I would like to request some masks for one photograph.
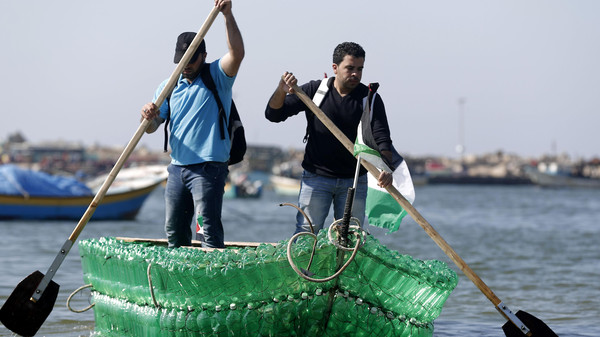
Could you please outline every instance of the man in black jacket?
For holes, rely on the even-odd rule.
[[[303,170],[298,206],[308,215],[317,233],[322,228],[332,203],[334,207],[334,219],[340,219],[343,215],[348,188],[353,185],[357,161],[326,127],[293,92],[292,86],[297,84],[297,80],[291,72],[285,72],[268,103],[265,113],[266,118],[273,122],[281,122],[305,110],[307,121],[307,138],[304,157],[302,164]],[[355,140],[357,136],[357,129],[363,113],[363,101],[370,89],[360,82],[365,60],[365,52],[361,46],[352,42],[343,42],[336,47],[333,54],[333,70],[335,77],[326,80],[328,89],[322,99],[321,109],[350,140]],[[383,157],[391,157],[392,143],[384,105],[380,97],[376,95],[372,108],[371,127],[373,137]],[[367,191],[367,170],[361,168],[353,206],[352,216],[362,221],[365,216],[365,203]],[[321,80],[305,83],[301,88],[310,98],[317,93]],[[309,225],[299,211],[297,215],[296,233],[309,230]],[[386,187],[392,183],[391,174],[383,171],[379,177],[379,186]]]

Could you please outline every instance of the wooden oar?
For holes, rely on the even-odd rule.
[[[18,334],[25,336],[33,336],[37,332],[52,310],[58,294],[59,286],[52,279],[80,234],[104,197],[111,184],[149,126],[150,120],[144,119],[124,150],[70,236],[61,248],[45,275],[38,270],[31,274],[19,283],[0,310],[0,321],[9,329]],[[156,106],[161,106],[166,98],[172,91],[180,75],[216,18],[219,12],[219,8],[215,6],[190,45],[155,102]]]
[[[497,309],[508,321],[503,327],[505,334],[509,337],[527,336],[544,337],[548,337],[557,336],[544,322],[525,312],[519,311],[515,314],[504,304],[443,238],[411,204],[394,186],[390,185],[386,189],[394,198],[426,232],[433,240],[444,252],[479,289],[494,305]],[[292,88],[300,99],[350,152],[354,154],[354,143],[349,140],[345,135],[303,91],[296,84]],[[379,171],[375,166],[364,160],[361,160],[361,164],[375,177],[379,177]]]

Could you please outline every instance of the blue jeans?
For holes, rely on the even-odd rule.
[[[312,173],[305,170],[302,175],[301,186],[299,196],[298,205],[306,214],[312,223],[315,233],[322,229],[329,212],[330,208],[333,202],[334,216],[335,219],[342,219],[344,212],[348,189],[353,186],[354,178],[340,179],[342,178],[329,178]],[[365,217],[365,206],[367,190],[367,176],[366,174],[359,177],[354,199],[352,210],[352,216],[358,218],[361,224]],[[310,231],[310,226],[302,214],[298,212],[296,218],[296,229],[294,233]]]
[[[215,162],[206,162],[198,164],[184,166],[168,165],[168,177],[165,191],[166,213],[165,229],[169,248],[191,245],[192,235],[191,225],[196,223],[198,217],[202,215],[203,223],[200,233],[196,234],[196,239],[203,241],[203,246],[218,248],[224,248],[224,234],[221,217],[225,181],[229,171],[227,163]]]

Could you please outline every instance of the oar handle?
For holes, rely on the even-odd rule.
[[[151,122],[147,119],[143,119],[138,128],[113,167],[68,239],[64,244],[38,286],[32,297],[33,302],[38,301],[73,245],[102,201],[108,190],[126,161],[134,150]],[[173,90],[180,75],[202,41],[219,12],[219,7],[214,6],[210,13],[170,77],[165,86],[154,103],[160,107]]]
[[[427,221],[394,186],[390,185],[386,189],[394,198],[426,232],[443,251],[496,307],[501,301],[483,281],[439,234]],[[304,92],[299,86],[293,85],[292,87],[298,97],[319,119],[346,148],[352,153],[354,153],[354,145],[346,136]],[[361,163],[374,177],[379,178],[379,171],[375,166],[364,160],[361,160]]]

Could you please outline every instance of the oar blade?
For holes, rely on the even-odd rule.
[[[551,330],[544,322],[532,315],[524,311],[517,311],[516,316],[530,329],[531,333],[531,337],[558,337],[558,335]],[[513,323],[509,321],[503,325],[502,329],[507,337],[521,337],[526,336],[523,332],[518,329]]]
[[[0,310],[0,320],[7,328],[16,333],[23,336],[34,336],[49,315],[53,308],[59,291],[59,285],[51,280],[40,298],[37,302],[32,301],[31,297],[45,275],[39,271],[35,271],[19,283],[13,292],[6,301]]]

